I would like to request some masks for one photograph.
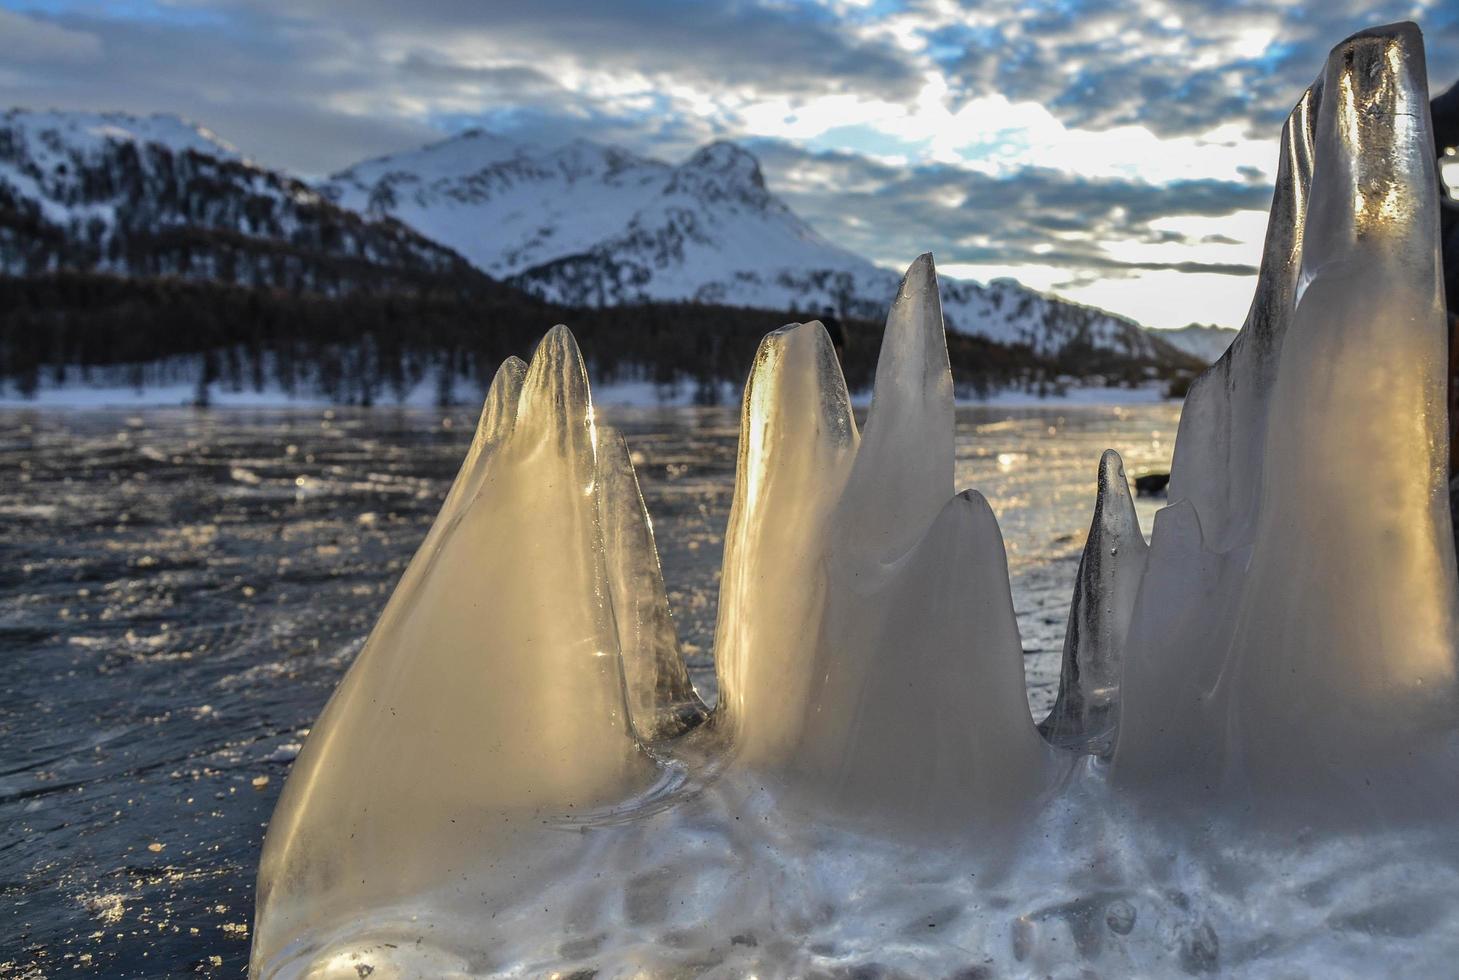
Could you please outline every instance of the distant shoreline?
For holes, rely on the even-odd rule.
[[[470,398],[460,398],[446,405],[437,404],[435,386],[423,383],[401,400],[383,399],[372,406],[351,405],[316,396],[292,396],[280,389],[230,390],[217,385],[210,389],[207,405],[198,405],[196,384],[180,383],[145,387],[69,385],[42,389],[27,397],[0,386],[0,410],[40,410],[71,411],[177,408],[222,409],[331,409],[372,407],[382,409],[455,409],[476,407]],[[962,394],[955,400],[960,407],[1050,407],[1144,405],[1181,401],[1166,397],[1164,384],[1138,387],[1072,386],[1063,395],[1004,388],[984,398]],[[626,381],[593,386],[593,403],[600,408],[634,408],[737,407],[741,398],[738,388],[724,383],[712,405],[697,401],[695,387],[685,381],[669,387],[649,382]],[[870,391],[852,393],[852,401],[859,407],[870,406]]]

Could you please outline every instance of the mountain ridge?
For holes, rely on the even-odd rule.
[[[483,270],[549,301],[582,306],[691,301],[869,317],[884,316],[901,276],[827,240],[769,190],[755,155],[727,139],[706,144],[677,166],[583,139],[554,146],[521,141],[477,129],[415,149],[362,161],[316,184],[323,196],[362,213],[390,215],[456,250]],[[1084,345],[1137,357],[1170,357],[1177,349],[1130,318],[1044,294],[1007,280],[985,284],[942,277],[943,310],[950,328],[1005,343],[1024,344],[1047,356]]]
[[[142,380],[139,365],[166,358],[195,358],[199,390],[246,363],[248,385],[278,375],[285,390],[314,369],[327,396],[362,403],[415,377],[438,376],[447,391],[488,378],[502,355],[526,353],[546,322],[581,323],[604,344],[595,364],[608,377],[694,378],[696,387],[739,383],[749,338],[767,322],[818,318],[829,306],[858,339],[876,335],[901,277],[829,242],[772,193],[754,155],[731,141],[711,142],[675,166],[583,139],[544,148],[477,131],[362,164],[316,186],[259,165],[203,127],[171,116],[12,110],[0,114],[0,267],[11,306],[0,310],[0,371],[26,392],[104,367]],[[1009,281],[980,284],[943,279],[942,293],[961,379],[977,390],[1139,383],[1189,373],[1194,362],[1127,319],[1048,297]],[[467,240],[410,226],[424,214],[447,215]],[[462,247],[491,242],[496,251],[470,259]],[[847,371],[866,351],[843,352]]]
[[[828,241],[770,190],[755,155],[730,140],[709,142],[676,166],[583,138],[546,146],[475,129],[411,150],[366,160],[313,185],[259,166],[204,127],[173,115],[14,110],[0,114],[0,272],[33,275],[64,268],[135,275],[211,277],[247,285],[324,290],[418,288],[422,278],[464,276],[463,263],[549,302],[576,307],[655,302],[697,302],[879,319],[894,295],[900,276]],[[1137,358],[1168,360],[1178,352],[1132,320],[1005,282],[984,284],[943,278],[944,311],[950,328],[1051,355],[1088,347]]]
[[[394,220],[372,220],[333,205],[300,180],[249,162],[233,147],[202,127],[162,113],[147,117],[118,113],[77,113],[12,109],[0,114],[0,274],[37,275],[68,269],[133,276],[171,276],[216,280],[258,287],[312,290],[331,295],[353,290],[418,289],[466,279],[487,280],[461,257]]]
[[[1192,323],[1180,328],[1162,330],[1162,339],[1181,350],[1208,363],[1215,363],[1230,345],[1239,331],[1235,329],[1206,324]]]

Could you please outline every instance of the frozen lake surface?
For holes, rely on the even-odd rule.
[[[466,410],[166,410],[129,412],[0,410],[0,682],[0,976],[49,976],[76,968],[112,976],[239,975],[247,962],[255,874],[264,827],[306,730],[355,654],[428,526],[466,449],[476,418]],[[1168,469],[1179,414],[1177,404],[958,409],[957,483],[984,492],[1005,535],[1032,707],[1039,718],[1053,701],[1072,582],[1092,510],[1100,452],[1117,448],[1130,476]],[[713,698],[712,646],[722,541],[733,485],[739,412],[729,409],[608,409],[602,414],[626,434],[654,523],[671,603],[697,685]],[[1160,500],[1137,502],[1146,534]]]

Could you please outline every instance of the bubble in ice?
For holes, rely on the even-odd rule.
[[[1436,186],[1421,37],[1410,24],[1363,32],[1340,44],[1288,119],[1257,292],[1245,327],[1224,357],[1191,388],[1180,426],[1168,498],[1146,546],[1118,455],[1103,456],[1090,533],[1074,586],[1058,701],[1047,719],[1030,718],[1002,535],[985,499],[954,484],[952,388],[932,257],[914,261],[891,307],[867,421],[858,427],[831,342],[819,323],[789,325],[764,339],[745,387],[737,478],[726,538],[715,654],[720,698],[707,709],[685,672],[630,451],[620,435],[596,424],[583,360],[569,331],[554,327],[527,365],[511,359],[499,370],[460,476],[360,654],[307,738],[267,831],[250,970],[255,977],[567,975],[1264,976],[1446,975],[1459,952],[1459,854],[1454,552],[1447,498],[1446,341],[1438,263]]]

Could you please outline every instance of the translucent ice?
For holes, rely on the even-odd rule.
[[[890,311],[866,428],[841,499],[831,515],[824,559],[829,585],[817,629],[806,634],[813,644],[815,668],[808,696],[804,739],[789,752],[788,762],[807,786],[818,788],[850,812],[892,812],[910,826],[941,829],[978,823],[977,816],[1031,801],[1052,779],[1052,762],[1024,707],[1022,653],[1010,593],[1002,538],[987,502],[975,491],[953,496],[953,398],[932,257],[924,255],[910,268]]]
[[[680,734],[703,721],[708,712],[690,682],[670,612],[650,522],[625,440],[610,427],[597,427],[597,457],[600,509],[609,587],[627,686],[630,716],[639,737],[651,741]]]
[[[1267,423],[1258,467],[1231,464],[1228,444],[1182,426],[1176,464],[1203,476],[1227,466],[1228,496],[1207,498],[1192,490],[1176,541],[1164,548],[1160,523],[1131,631],[1125,716],[1134,723],[1121,731],[1115,771],[1141,780],[1200,770],[1202,781],[1239,797],[1293,794],[1349,798],[1353,785],[1385,785],[1367,805],[1400,808],[1451,794],[1454,781],[1415,761],[1433,752],[1456,716],[1455,573],[1447,499],[1446,331],[1439,285],[1435,177],[1420,36],[1411,26],[1357,35],[1340,46],[1289,124],[1289,134],[1316,107],[1312,176],[1292,302],[1279,303],[1273,335],[1284,335],[1279,355],[1266,362],[1271,389],[1224,390],[1220,403],[1235,417],[1256,418],[1255,403],[1266,402]],[[1181,718],[1170,718],[1169,687],[1154,678],[1171,654],[1171,635],[1203,617],[1211,622],[1191,635],[1180,660],[1194,696]],[[1175,577],[1209,581],[1209,591],[1156,599]],[[1287,197],[1280,187],[1273,220]],[[1159,746],[1162,732],[1180,747]]]
[[[806,637],[814,635],[825,600],[828,523],[857,453],[858,434],[844,380],[828,335],[819,323],[790,326],[766,336],[759,349],[744,393],[736,487],[725,543],[715,648],[719,693],[716,722],[723,729],[734,729],[738,755],[748,765],[779,758],[798,740],[815,664]]]
[[[623,438],[595,422],[582,361],[565,327],[550,332],[527,367],[510,360],[498,374],[469,454],[434,526],[301,753],[269,828],[260,874],[252,972],[259,977],[558,975],[1304,976],[1446,975],[1459,955],[1459,786],[1456,574],[1446,490],[1445,341],[1439,294],[1435,182],[1419,34],[1406,24],[1348,38],[1289,118],[1257,298],[1228,355],[1192,387],[1178,437],[1170,497],[1145,546],[1117,454],[1101,459],[1093,520],[1074,588],[1059,699],[1039,732],[1028,712],[1003,540],[986,500],[954,485],[952,388],[932,258],[915,261],[891,308],[868,418],[859,433],[830,339],[816,322],[777,330],[762,342],[745,388],[737,478],[725,546],[715,653],[721,699],[707,713],[684,672],[644,503]]]
[[[1251,543],[1263,464],[1270,397],[1297,290],[1313,164],[1313,144],[1320,87],[1305,92],[1283,127],[1275,190],[1254,299],[1243,327],[1217,363],[1192,384],[1183,406],[1168,489],[1170,500],[1189,499],[1202,513],[1210,546],[1223,551]]]
[[[1118,714],[1123,652],[1136,596],[1146,567],[1147,545],[1143,538],[1120,457],[1114,450],[1107,450],[1100,461],[1095,512],[1076,577],[1065,640],[1059,691],[1054,707],[1039,729],[1053,744],[1105,754],[1112,749]]]
[[[593,807],[634,794],[654,780],[654,765],[631,734],[598,512],[598,484],[592,413],[582,360],[568,330],[559,327],[545,337],[524,377],[513,426],[498,408],[510,389],[489,395],[480,437],[463,471],[462,506],[406,592],[400,592],[326,708],[295,765],[270,828],[260,870],[256,943],[264,950],[284,949],[307,926],[325,931],[358,923],[362,902],[388,904],[454,879],[465,855],[510,853],[515,824],[534,812]],[[498,384],[514,386],[517,374],[510,366],[499,373]],[[516,815],[484,820],[485,807]]]
[[[799,793],[848,812],[893,814],[906,829],[937,827],[1033,800],[1052,777],[1052,763],[1020,700],[1025,680],[1001,537],[989,506],[975,492],[953,496],[953,392],[932,257],[923,255],[911,266],[890,311],[867,427],[860,440],[830,341],[819,324],[798,325],[772,334],[763,342],[746,388],[739,471],[725,554],[717,644],[721,700],[716,724],[733,735],[731,770],[757,766],[791,779]]]
[[[893,302],[875,376],[871,408],[861,446],[837,511],[843,527],[855,529],[855,534],[841,542],[844,549],[884,563],[904,554],[922,537],[953,493],[953,392],[936,277],[931,254],[923,254],[910,267]]]

